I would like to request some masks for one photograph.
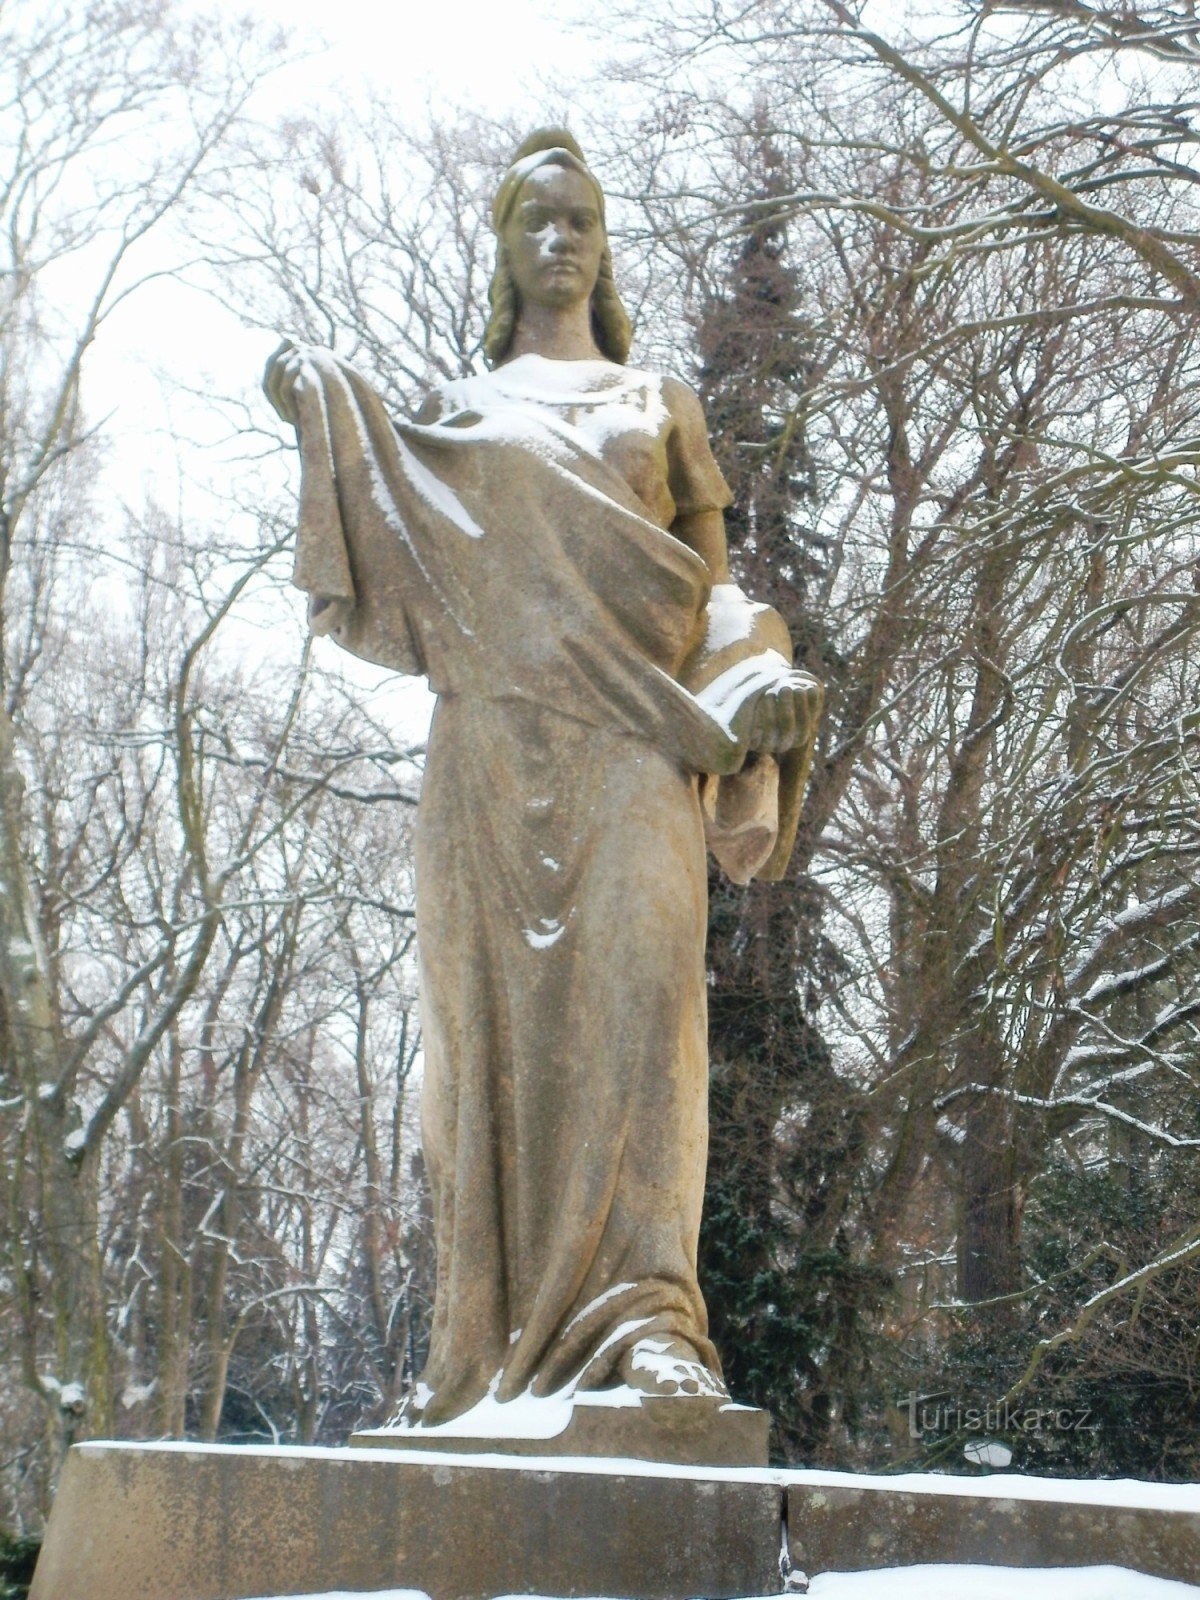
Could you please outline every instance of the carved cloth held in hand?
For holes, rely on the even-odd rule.
[[[640,468],[622,473],[620,449],[599,451],[561,408],[514,403],[513,374],[538,356],[446,389],[436,422],[395,424],[364,379],[328,352],[306,349],[294,396],[303,465],[295,582],[310,594],[314,626],[372,662],[426,675],[438,696],[417,823],[417,897],[425,1061],[424,1146],[434,1194],[440,1282],[419,1420],[429,1425],[458,1415],[490,1392],[498,1399],[612,1385],[623,1355],[647,1338],[683,1342],[719,1374],[694,1269],[706,1160],[705,837],[735,877],[779,876],[787,865],[809,746],[749,765],[731,727],[739,698],[790,669],[790,645],[779,617],[724,584],[714,601],[706,563],[664,529],[677,509],[723,508],[729,498],[702,430],[674,427],[673,455],[646,453],[647,415],[630,431]],[[662,408],[659,380],[612,367],[615,442],[621,407]],[[606,363],[571,363],[604,374]]]

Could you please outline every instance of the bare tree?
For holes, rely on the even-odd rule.
[[[239,299],[264,322],[294,336],[332,347],[372,376],[398,410],[414,410],[435,383],[466,374],[480,363],[492,258],[489,212],[498,152],[516,145],[514,128],[476,116],[416,126],[400,107],[376,97],[362,112],[324,120],[297,118],[274,134],[270,159],[264,159],[261,134],[233,191],[210,185],[211,212],[200,213],[201,247],[210,266],[238,288]],[[220,227],[206,225],[213,213],[223,218]]]
[[[907,1277],[911,1261],[951,1258],[957,1282],[926,1273],[919,1310],[956,1299],[988,1324],[1019,1324],[1042,1289],[1028,1277],[1022,1246],[1025,1200],[1058,1151],[1105,1153],[1116,1126],[1144,1164],[1196,1146],[1187,1106],[1197,1075],[1195,824],[1197,551],[1193,530],[1198,367],[1194,317],[1196,224],[1188,75],[1200,34],[1174,12],[1051,5],[958,8],[940,33],[923,22],[885,37],[831,0],[800,8],[761,4],[675,9],[672,32],[648,40],[660,103],[654,176],[644,195],[645,234],[671,250],[702,297],[726,242],[776,219],[786,227],[812,375],[775,423],[781,462],[802,430],[817,497],[795,511],[829,556],[807,599],[822,615],[831,703],[801,829],[800,854],[825,888],[828,930],[859,976],[841,989],[840,1069],[863,1087],[869,1110],[855,1237],[865,1258]],[[753,136],[767,136],[784,159],[792,186],[746,210],[736,154]],[[1162,1271],[1176,1271],[1187,1239],[1163,1242]],[[754,97],[730,104],[728,82],[752,84]]]
[[[47,1298],[53,1314],[53,1354],[43,1366],[28,1345],[26,1379],[47,1401],[50,1432],[65,1443],[83,1424],[105,1427],[113,1416],[97,1226],[98,1170],[102,1145],[153,1050],[195,987],[219,923],[219,894],[207,861],[194,784],[191,699],[198,656],[234,594],[212,612],[184,654],[163,713],[167,721],[187,890],[142,970],[123,975],[86,1021],[72,1030],[64,1010],[46,890],[33,852],[22,743],[33,666],[46,649],[64,591],[62,560],[72,541],[85,550],[90,513],[80,452],[91,438],[81,402],[81,375],[87,350],[109,316],[151,270],[143,249],[165,226],[188,186],[214,156],[263,69],[263,52],[247,32],[222,38],[207,25],[175,23],[163,5],[95,6],[55,12],[20,4],[4,7],[0,91],[6,132],[0,159],[0,215],[4,254],[0,308],[0,671],[6,696],[0,711],[0,999],[3,1009],[4,1065],[19,1169],[28,1160],[36,1171]],[[160,981],[119,1066],[84,1113],[78,1093],[86,1061],[108,1024],[156,974]],[[19,1299],[28,1310],[37,1290],[19,1246],[10,1253]]]

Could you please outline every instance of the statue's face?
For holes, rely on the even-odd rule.
[[[580,173],[565,167],[546,165],[535,169],[523,182],[515,205],[503,231],[512,276],[523,303],[559,309],[590,298],[598,277],[605,236],[592,185]]]

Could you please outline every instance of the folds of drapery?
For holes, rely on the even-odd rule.
[[[695,1267],[704,1182],[707,1090],[704,839],[735,879],[774,870],[790,851],[789,798],[805,758],[750,759],[733,728],[747,697],[788,680],[791,645],[780,618],[727,584],[713,589],[705,562],[649,519],[625,481],[547,408],[507,408],[502,416],[460,411],[427,426],[392,422],[368,384],[329,352],[303,351],[294,392],[303,469],[295,580],[310,596],[313,625],[361,656],[400,671],[425,673],[438,696],[416,833],[425,1072],[422,1127],[437,1226],[438,1282],[428,1364],[406,1407],[405,1426],[435,1427],[482,1403],[608,1387],[638,1346],[687,1352],[718,1374]]]
[[[507,409],[501,419],[464,411],[429,425],[392,421],[371,385],[330,351],[301,346],[302,367],[293,391],[303,472],[294,582],[309,595],[312,624],[361,657],[406,673],[425,673],[434,692],[526,701],[600,727],[641,737],[705,778],[703,801],[708,845],[735,881],[783,876],[792,847],[812,738],[779,759],[752,759],[729,725],[743,698],[789,674],[792,644],[777,612],[750,602],[731,584],[712,590],[706,564],[692,550],[647,519],[624,479],[544,411]]]

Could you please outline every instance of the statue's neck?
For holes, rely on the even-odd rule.
[[[603,355],[595,341],[591,323],[590,300],[565,308],[524,305],[521,310],[507,360],[526,354],[536,354],[551,360],[604,360]]]

